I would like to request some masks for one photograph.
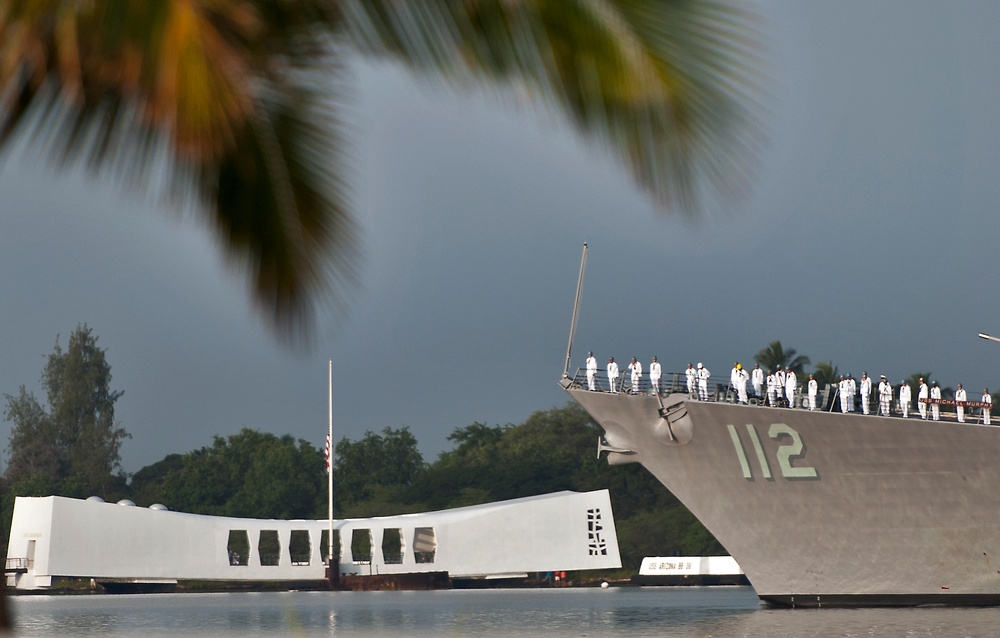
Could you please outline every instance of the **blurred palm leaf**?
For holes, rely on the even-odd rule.
[[[8,150],[19,139],[65,163],[80,164],[144,189],[159,178],[170,195],[204,213],[232,261],[248,270],[255,300],[282,336],[305,335],[319,303],[334,301],[352,279],[356,242],[338,109],[348,88],[340,71],[351,52],[398,61],[421,73],[431,73],[459,84],[485,81],[557,108],[586,136],[612,151],[653,199],[664,208],[694,211],[705,187],[729,190],[745,182],[759,133],[753,117],[756,60],[749,14],[720,0],[241,0],[0,0],[0,150]]]
[[[513,83],[564,112],[581,133],[604,144],[623,161],[640,185],[662,206],[690,210],[697,204],[699,188],[707,184],[726,189],[743,183],[758,131],[754,118],[754,92],[760,67],[753,42],[751,16],[729,3],[713,0],[449,0],[343,0],[346,33],[362,53],[399,59],[418,71],[432,71],[459,82],[488,80]]]

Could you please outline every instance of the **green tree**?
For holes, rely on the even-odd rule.
[[[13,423],[8,449],[8,464],[5,476],[8,485],[16,492],[18,484],[46,484],[56,493],[79,497],[94,494],[111,497],[113,490],[120,490],[125,477],[120,464],[120,446],[130,435],[115,422],[114,405],[123,392],[111,390],[111,367],[90,328],[84,325],[71,334],[67,348],[64,352],[58,340],[42,374],[41,383],[47,394],[48,408],[41,405],[33,394],[22,385],[17,395],[6,395],[5,419]]]
[[[425,470],[426,465],[417,447],[417,440],[406,426],[399,429],[386,427],[381,435],[368,431],[358,442],[343,438],[335,446],[336,459],[334,465],[335,507],[356,516],[370,516],[389,513],[368,508],[362,510],[350,508],[366,501],[377,501],[383,505],[396,506],[401,502],[404,493]]]
[[[450,507],[457,497],[469,505],[468,497],[476,493],[484,503],[574,488],[574,479],[582,466],[598,472],[603,464],[597,461],[594,452],[599,429],[586,412],[573,403],[566,407],[536,412],[523,424],[491,427],[478,423],[456,430],[448,439],[460,442],[455,450],[443,453],[415,485],[413,492],[426,495],[430,508]]]
[[[513,426],[489,426],[480,422],[476,422],[467,426],[455,429],[446,439],[456,444],[455,450],[442,453],[439,462],[446,464],[450,461],[460,459],[464,462],[475,461],[486,461],[486,457],[502,440],[504,436]]]
[[[414,71],[466,87],[486,82],[542,101],[564,115],[582,135],[611,150],[652,198],[664,207],[691,207],[706,184],[727,190],[746,181],[758,139],[754,115],[758,56],[751,35],[752,17],[726,0],[532,0],[528,1],[388,0],[192,0],[188,2],[66,2],[62,0],[0,0],[0,152],[22,141],[64,163],[77,163],[141,187],[156,183],[177,200],[204,212],[231,262],[246,267],[258,306],[284,336],[306,329],[318,301],[333,299],[353,274],[354,223],[351,218],[340,108],[349,89],[344,63],[355,54],[395,61]]]
[[[755,362],[759,363],[765,370],[773,371],[779,369],[792,369],[798,376],[802,373],[805,365],[810,363],[809,357],[802,355],[797,355],[796,350],[792,348],[784,348],[779,339],[772,342],[765,348],[758,352],[754,357]]]
[[[213,444],[177,458],[172,456],[137,473],[132,485],[136,496],[142,495],[145,504],[160,502],[173,509],[202,514],[257,518],[307,518],[319,515],[325,500],[325,478],[321,451],[304,440],[296,440],[289,435],[278,436],[246,428],[228,438],[214,437]]]
[[[651,556],[696,555],[725,555],[725,550],[688,510],[678,503],[637,512],[629,518],[623,518],[616,515],[616,527],[622,564],[631,570],[637,571],[644,557]]]
[[[130,489],[130,497],[134,502],[149,505],[162,502],[162,488],[167,476],[175,472],[180,472],[184,466],[185,456],[177,453],[172,453],[152,465],[144,467],[132,475],[129,485]]]

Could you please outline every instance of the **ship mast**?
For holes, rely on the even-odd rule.
[[[579,306],[581,297],[588,246],[585,241],[583,247],[576,291],[574,307],[572,317],[563,376],[564,379],[568,378],[571,358],[571,350],[576,328]]]

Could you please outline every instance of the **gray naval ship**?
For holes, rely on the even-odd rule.
[[[734,403],[718,383],[707,400],[699,400],[668,376],[663,393],[606,391],[590,391],[582,374],[569,377],[569,347],[561,385],[606,431],[598,446],[610,464],[641,463],[695,515],[739,563],[761,600],[775,605],[800,607],[946,604],[951,605],[1000,605],[1000,428],[981,424],[880,416]],[[577,290],[578,310],[586,247]],[[578,314],[574,309],[570,345]]]
[[[659,396],[591,391],[573,379],[562,381],[566,390],[606,431],[600,446],[610,464],[641,463],[685,505],[735,558],[762,600],[781,606],[824,606],[951,604],[1000,604],[1000,428],[975,424],[733,404],[722,401],[699,401],[682,392]]]

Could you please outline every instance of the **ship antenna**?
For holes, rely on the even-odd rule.
[[[978,336],[983,339],[989,340],[991,341],[1000,342],[1000,338],[989,335],[985,333],[979,333]]]
[[[564,379],[568,378],[568,373],[570,366],[572,342],[574,338],[582,290],[588,247],[586,241],[583,246],[577,286],[568,342],[564,371],[562,375]]]

